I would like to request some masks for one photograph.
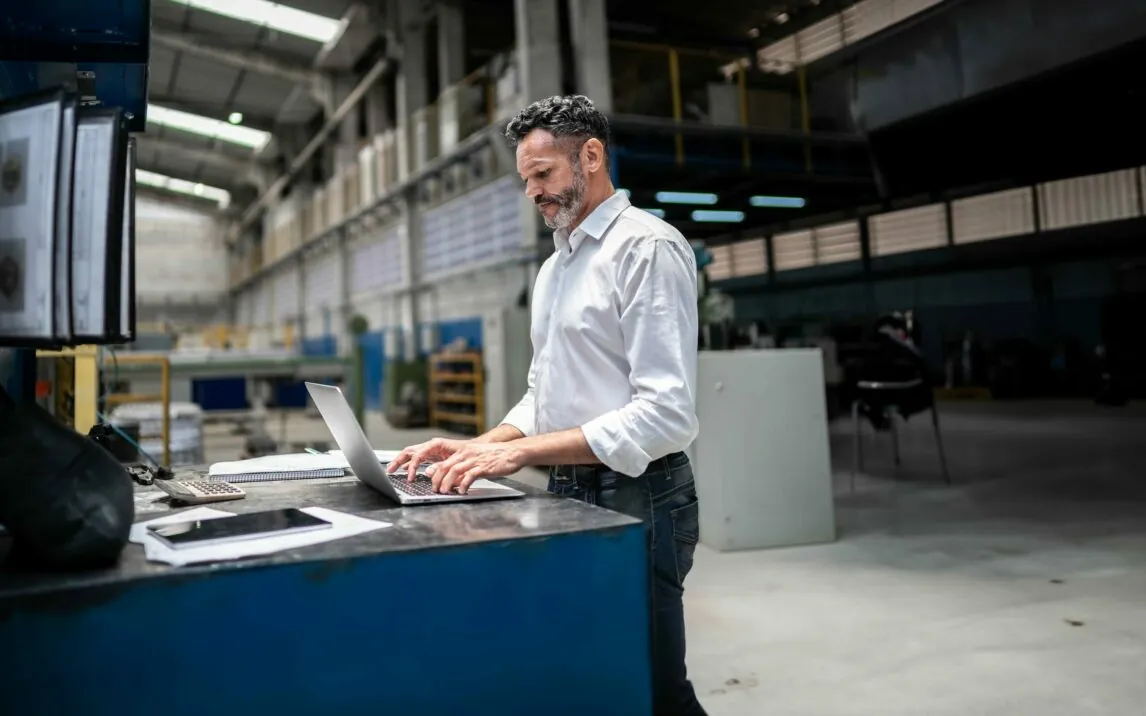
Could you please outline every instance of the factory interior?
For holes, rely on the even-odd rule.
[[[1062,0],[664,0],[88,0],[14,4],[0,28],[0,658],[0,714],[330,714],[669,715],[653,697],[648,550],[658,543],[640,519],[550,494],[560,466],[531,465],[488,486],[506,498],[438,505],[397,502],[357,470],[343,429],[357,422],[376,451],[396,451],[440,437],[466,441],[499,427],[533,385],[537,277],[559,243],[529,193],[506,124],[534,101],[583,94],[609,119],[607,178],[631,205],[678,231],[692,246],[697,282],[696,437],[685,450],[694,473],[699,535],[671,535],[695,548],[683,593],[688,679],[711,716],[1141,716],[1146,705],[1146,200],[1146,4]],[[182,550],[160,527],[275,510],[324,521],[326,542],[289,534]],[[16,121],[30,106],[57,112],[62,131],[42,135],[75,156],[75,172],[31,186],[39,125]],[[16,239],[37,196],[63,207],[52,240]]]

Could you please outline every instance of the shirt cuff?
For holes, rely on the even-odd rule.
[[[519,405],[510,410],[510,411],[501,422],[501,424],[512,426],[519,431],[526,437],[530,437],[534,435],[535,415],[532,407]]]
[[[652,460],[650,456],[626,435],[619,416],[614,411],[594,419],[582,426],[581,430],[591,450],[597,459],[608,468],[623,475],[634,477],[642,475]]]

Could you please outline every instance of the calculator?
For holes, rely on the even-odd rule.
[[[174,500],[188,504],[200,504],[241,499],[247,496],[243,490],[229,483],[219,481],[199,480],[156,480],[155,484]]]

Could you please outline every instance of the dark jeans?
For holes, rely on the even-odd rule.
[[[703,716],[705,712],[698,702],[685,668],[685,630],[682,601],[683,583],[692,566],[699,531],[698,505],[691,466],[685,454],[679,453],[654,461],[640,478],[628,477],[599,466],[556,467],[550,470],[549,491],[556,495],[576,499],[640,519],[648,526],[652,637],[653,697],[655,716]]]

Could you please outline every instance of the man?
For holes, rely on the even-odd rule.
[[[551,465],[549,491],[638,517],[648,525],[651,534],[649,560],[652,581],[654,704],[655,714],[704,714],[686,674],[682,599],[683,581],[691,567],[698,531],[698,514],[691,467],[683,451],[698,433],[695,411],[698,324],[695,255],[689,243],[672,226],[630,205],[626,194],[613,188],[608,169],[609,123],[585,96],[552,97],[529,106],[507,125],[506,136],[516,147],[517,169],[533,202],[554,234],[555,253],[540,268],[533,297],[531,337],[534,351],[526,394],[497,428],[471,441],[437,439],[405,449],[390,465],[391,472],[408,463],[437,462],[430,470],[435,491],[466,490],[475,479],[509,475],[528,465]]]

